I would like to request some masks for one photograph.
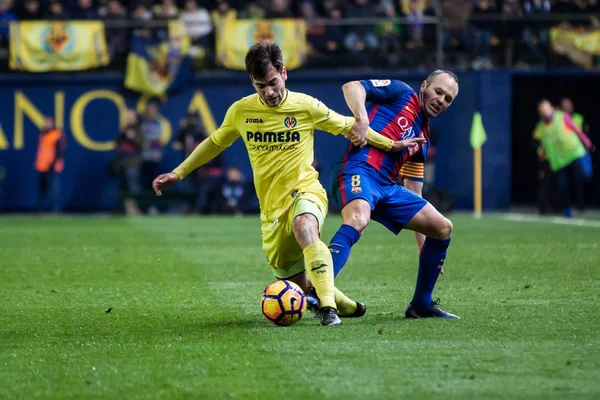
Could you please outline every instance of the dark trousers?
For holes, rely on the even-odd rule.
[[[51,211],[56,213],[60,212],[60,207],[58,199],[60,187],[59,184],[59,180],[60,174],[59,174],[51,170],[47,172],[39,172],[39,183],[38,202],[37,207],[38,211]]]
[[[556,171],[556,178],[563,208],[566,210],[572,207],[571,190],[573,188],[575,195],[575,203],[578,209],[583,210],[585,205],[583,185],[587,177],[584,168],[583,157],[575,160],[565,167]]]

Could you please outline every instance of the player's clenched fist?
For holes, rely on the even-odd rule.
[[[352,141],[353,144],[358,147],[363,147],[367,144],[368,132],[369,123],[368,120],[357,120],[355,124],[353,125],[351,129],[345,136]]]
[[[167,187],[178,182],[178,176],[173,172],[169,172],[171,173],[162,174],[155,178],[152,184],[154,190],[157,196],[162,196],[162,190]]]

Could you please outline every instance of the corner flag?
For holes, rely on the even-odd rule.
[[[487,140],[487,136],[483,125],[482,118],[481,114],[479,112],[475,112],[473,118],[470,136],[470,144],[473,149],[477,149],[481,147]]]
[[[487,141],[487,136],[483,125],[481,113],[475,111],[470,134],[470,142],[471,146],[474,150],[474,214],[478,219],[481,215],[482,209],[482,160],[481,147]]]

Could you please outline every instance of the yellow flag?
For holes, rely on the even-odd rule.
[[[105,38],[104,23],[99,21],[78,21],[74,22],[68,21],[28,21],[10,23],[10,69],[32,72],[67,71],[85,70],[107,65],[110,60]]]
[[[181,89],[187,85],[191,74],[190,39],[185,30],[185,26],[182,21],[169,21],[168,37],[161,41],[140,37],[134,35],[131,39],[124,84],[126,88],[153,96],[162,96],[169,90]]]
[[[481,114],[479,112],[475,112],[474,114],[470,136],[470,143],[472,148],[477,149],[481,147],[487,140],[487,136],[483,125],[482,118]]]

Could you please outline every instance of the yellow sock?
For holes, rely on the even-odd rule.
[[[339,314],[345,316],[353,314],[357,309],[357,303],[349,298],[342,292],[338,289],[334,287],[334,292],[335,300]]]
[[[320,300],[321,307],[332,307],[337,309],[334,294],[334,275],[332,258],[328,247],[321,241],[308,245],[303,251],[306,272],[314,287]]]

